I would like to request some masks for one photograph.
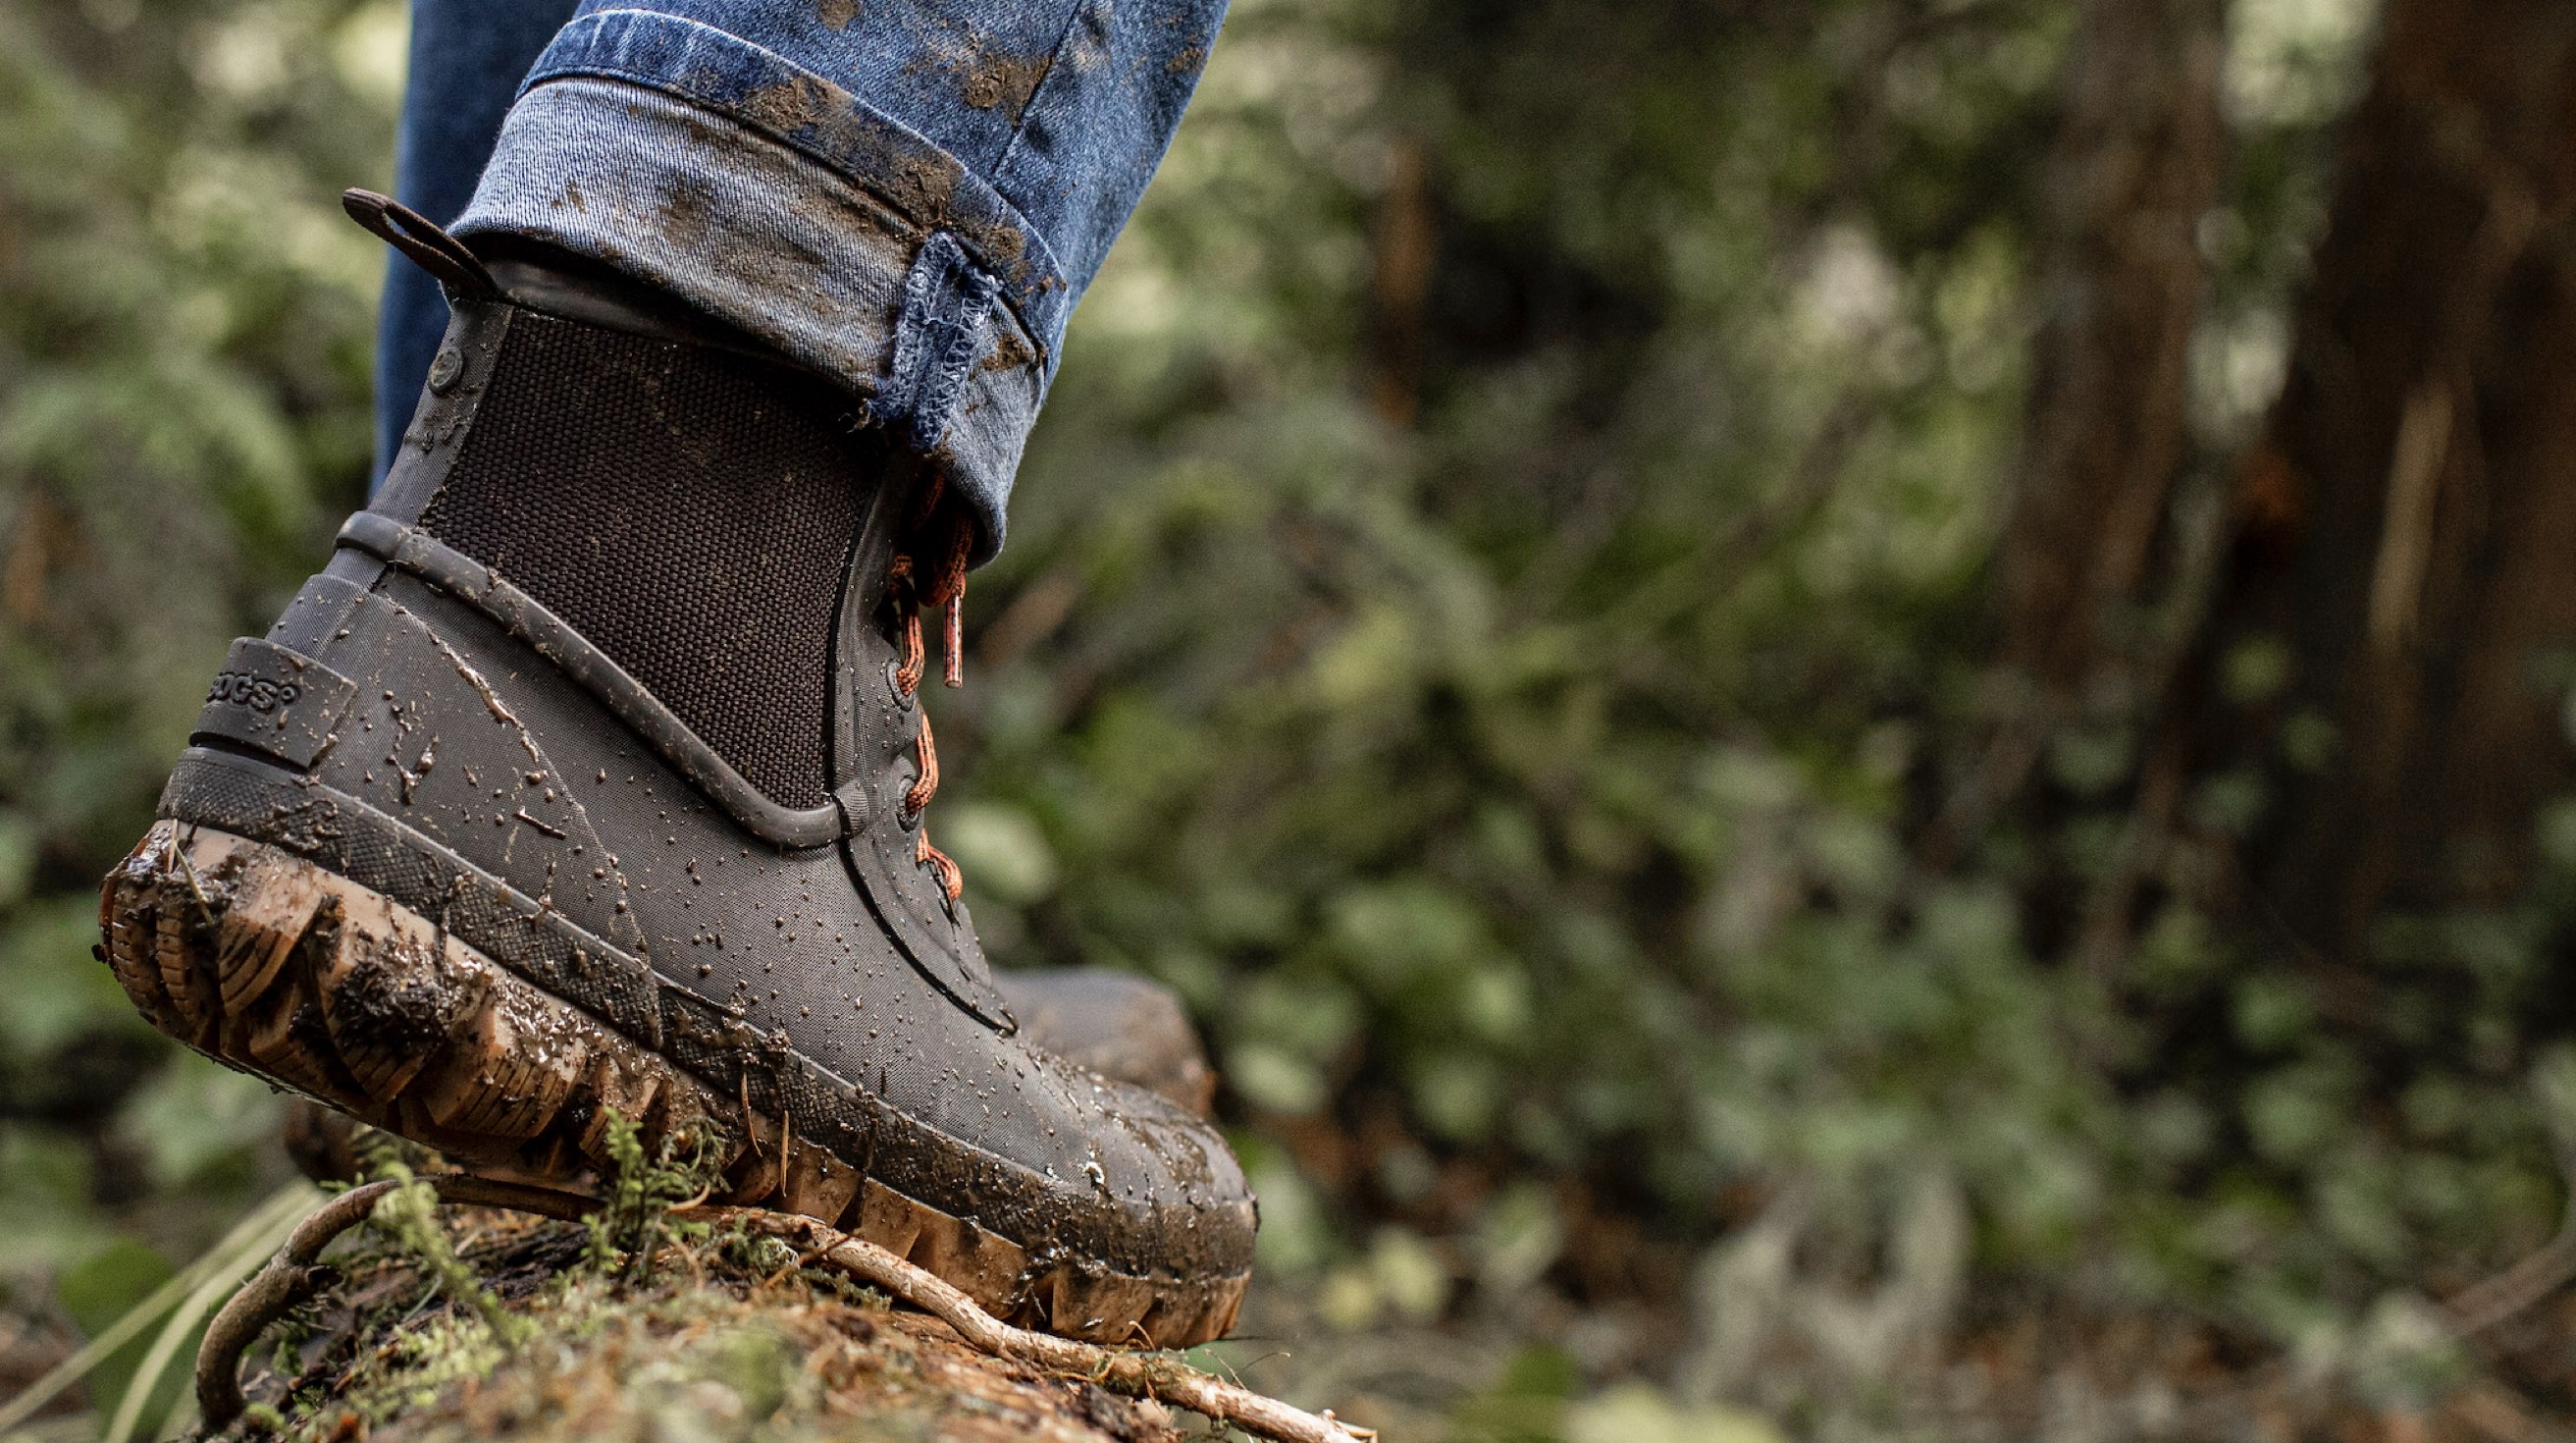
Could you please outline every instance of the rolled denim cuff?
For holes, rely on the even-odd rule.
[[[1033,235],[1017,235],[997,198],[959,195],[973,180],[927,142],[894,134],[845,93],[719,31],[669,20],[748,69],[724,83],[718,71],[660,55],[653,70],[672,83],[603,77],[599,61],[549,73],[564,43],[548,53],[510,114],[458,234],[508,234],[547,242],[656,286],[841,383],[902,441],[931,454],[979,517],[978,563],[1001,546],[1009,487],[1047,385],[1065,288]]]

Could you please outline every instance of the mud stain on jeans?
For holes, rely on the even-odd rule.
[[[982,371],[1009,371],[1039,360],[1038,354],[1021,340],[1015,327],[998,327],[992,348],[977,367]]]
[[[800,75],[749,91],[738,103],[740,114],[752,124],[810,145],[832,158],[831,165],[880,198],[918,228],[951,228],[987,264],[1013,283],[1025,280],[1027,237],[1006,219],[972,219],[956,214],[958,190],[968,179],[963,163],[935,147],[903,143],[884,127],[860,114],[848,93],[817,77]],[[1047,59],[1011,61],[1007,67],[1015,106],[1023,105],[1047,72]]]
[[[705,242],[717,208],[716,196],[706,181],[694,177],[679,176],[666,187],[654,217],[658,231],[673,245],[688,253],[698,251]]]
[[[978,55],[966,74],[962,96],[968,106],[977,109],[1004,108],[1010,124],[1017,127],[1029,103],[1053,66],[1054,56],[1050,53],[1033,56]]]
[[[924,147],[895,144],[887,132],[858,116],[847,93],[816,77],[800,75],[749,92],[739,101],[741,113],[753,123],[786,136],[808,135],[814,145],[837,158],[836,167],[871,179],[884,188],[887,199],[915,223],[936,225],[944,220],[964,169],[954,158]]]

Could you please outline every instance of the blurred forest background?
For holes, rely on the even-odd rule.
[[[1264,1204],[1264,1282],[1233,1360],[1252,1382],[1422,1440],[2134,1437],[2556,1439],[2576,1428],[2576,1312],[2557,1299],[2576,1105],[2576,5],[2512,0],[1240,0],[1169,163],[1084,309],[1025,472],[1010,548],[973,591],[971,686],[938,702],[959,804],[943,824],[999,961],[1131,965],[1178,987],[1207,1027]],[[338,217],[340,187],[386,182],[406,30],[397,0],[0,0],[0,1396],[165,1279],[287,1175],[272,1094],[162,1043],[91,959],[97,878],[138,835],[228,638],[262,627],[363,494],[376,244]]]

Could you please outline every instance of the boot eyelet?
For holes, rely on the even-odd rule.
[[[884,663],[884,675],[889,696],[898,707],[908,708],[914,699],[904,692],[900,683],[901,664],[898,660],[890,659]]]
[[[433,394],[444,395],[453,389],[462,376],[464,369],[464,358],[460,350],[452,344],[441,348],[434,356],[427,377],[428,387]]]

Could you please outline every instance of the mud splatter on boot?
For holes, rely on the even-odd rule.
[[[1030,1046],[977,944],[958,876],[922,828],[937,763],[919,698],[921,610],[945,610],[952,675],[964,543],[928,469],[847,420],[858,412],[813,379],[620,288],[457,256],[414,236],[449,286],[455,316],[394,473],[267,635],[236,642],[160,803],[161,820],[106,881],[101,917],[108,963],[147,1019],[204,1053],[462,1160],[563,1177],[600,1163],[610,1115],[717,1150],[734,1196],[823,1217],[927,1266],[1002,1315],[1079,1336],[1185,1345],[1224,1333],[1250,1267],[1255,1205],[1223,1140],[1187,1110]]]

